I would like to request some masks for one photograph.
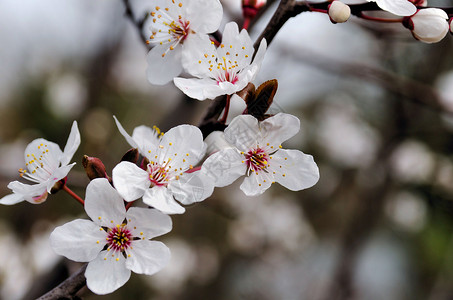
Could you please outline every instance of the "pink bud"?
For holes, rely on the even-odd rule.
[[[242,0],[243,14],[245,18],[254,18],[259,10],[260,9],[265,5],[267,1],[265,0]]]

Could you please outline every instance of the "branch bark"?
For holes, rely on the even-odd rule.
[[[37,300],[43,300],[72,299],[79,299],[75,294],[86,285],[86,279],[84,274],[87,266],[87,263],[85,265],[55,288],[39,298]]]

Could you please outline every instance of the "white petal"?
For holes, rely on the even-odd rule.
[[[216,80],[210,78],[196,79],[194,78],[190,79],[182,78],[176,77],[178,78],[174,78],[174,84],[184,93],[191,98],[199,100],[212,99],[225,94],[223,89],[218,85]]]
[[[247,32],[245,31],[240,35],[238,26],[236,22],[230,22],[225,25],[224,30],[222,36],[222,44],[226,45],[235,44],[237,43],[242,45],[243,44],[246,48],[247,47],[254,44],[253,43],[250,38],[249,36],[247,40],[247,38],[248,34],[243,34]]]
[[[52,173],[51,176],[47,182],[47,190],[50,194],[50,192],[55,183],[64,178],[68,175],[69,172],[76,163],[74,163],[67,165],[63,165],[63,166],[56,169],[55,172]]]
[[[137,146],[143,156],[146,156],[149,152],[147,151],[155,151],[159,145],[160,139],[158,136],[157,132],[153,129],[149,127],[145,126],[142,125],[135,128],[134,128],[132,136],[133,140],[137,143]]]
[[[143,196],[143,195],[150,185],[149,176],[147,172],[134,164],[130,162],[120,162],[112,171],[112,177],[113,183],[116,189],[123,199],[129,202],[137,199]]]
[[[165,187],[161,187],[155,186],[154,188],[148,189],[143,197],[144,203],[153,207],[167,214],[181,214],[185,212],[184,207],[180,206],[174,199],[172,193]]]
[[[39,204],[45,201],[48,195],[46,186],[46,182],[31,185],[22,183],[18,181],[13,181],[8,184],[8,188],[12,190],[14,194],[22,195],[25,200],[33,204]]]
[[[208,135],[205,139],[205,142],[207,146],[206,155],[210,155],[221,150],[228,148],[233,148],[234,146],[229,143],[225,140],[224,133],[223,131],[214,131]]]
[[[263,61],[266,50],[266,46],[267,44],[265,39],[261,39],[260,45],[253,61],[254,62],[249,65],[244,67],[244,68],[238,75],[238,80],[239,81],[234,84],[237,85],[237,91],[241,90],[250,82],[254,80],[258,73],[261,67],[262,61]],[[251,54],[250,57],[252,56]]]
[[[253,172],[248,176],[246,177],[240,187],[241,190],[248,196],[256,196],[261,194],[265,191],[270,187],[272,183],[272,179],[271,176],[267,176],[265,172],[262,171],[257,174]]]
[[[259,47],[256,53],[252,64],[254,64],[258,66],[258,68],[260,68],[266,52],[267,46],[267,41],[264,39],[262,39],[260,43]],[[254,79],[253,77],[252,81]]]
[[[27,167],[31,174],[35,170],[34,166],[39,159],[40,158],[46,170],[51,172],[55,170],[59,167],[62,154],[61,150],[58,145],[54,143],[41,138],[36,139],[27,145],[26,149],[24,154],[25,162],[28,163]],[[41,168],[36,169],[36,173],[42,173],[41,177],[46,179],[49,177],[46,171]],[[34,164],[29,162],[34,161]],[[43,158],[40,157],[42,154]]]
[[[147,70],[147,76],[150,83],[158,85],[163,85],[170,82],[172,79],[180,74],[182,70],[181,56],[182,48],[179,43],[173,50],[169,50],[169,45],[164,44],[162,45],[158,45],[151,49],[147,56],[148,67]],[[161,56],[164,54],[165,52],[165,56]]]
[[[417,10],[414,4],[413,4],[407,0],[366,0],[369,1],[376,1],[378,6],[382,9],[386,11],[390,12],[396,15],[403,16],[409,16],[414,14]]]
[[[143,232],[144,236],[149,239],[165,234],[171,231],[172,227],[172,223],[171,219],[168,215],[164,214],[157,210],[145,208],[131,207],[127,212],[128,227],[131,231],[134,236],[140,236],[140,233]]]
[[[80,133],[77,126],[77,122],[75,121],[74,121],[71,128],[71,131],[64,149],[62,156],[60,160],[62,166],[69,164],[70,161],[77,150],[80,144],[81,140]]]
[[[195,166],[205,154],[206,148],[201,131],[198,127],[190,125],[179,125],[166,132],[161,141],[159,148],[158,159],[160,164],[167,163],[169,159],[171,160],[169,165],[174,169],[174,168],[186,170],[191,166]],[[153,154],[152,152],[149,158],[152,162]]]
[[[223,9],[221,3],[217,0],[190,0],[185,3],[186,9],[186,17],[191,23],[190,28],[196,32],[203,33],[210,33],[216,31],[219,27],[223,14]]]
[[[225,130],[225,139],[230,143],[234,145],[241,151],[246,152],[256,146],[257,140],[259,134],[260,128],[259,130],[258,120],[254,117],[250,115],[240,115],[233,119],[229,125]]]
[[[160,242],[154,241],[143,240],[133,241],[133,248],[127,251],[129,255],[126,261],[126,267],[136,273],[141,274],[152,275],[159,271],[168,264],[171,256],[170,251],[167,246]]]
[[[211,42],[208,35],[202,34],[190,34],[184,42],[183,46],[182,59],[182,64],[185,70],[192,75],[200,78],[209,77],[210,75],[210,70],[209,70],[211,63],[207,62],[210,60],[204,59],[205,55],[212,58],[212,55],[217,56],[217,53],[215,47]]]
[[[247,108],[247,105],[245,101],[241,97],[236,94],[233,94],[230,100],[230,105],[229,112],[227,117],[226,124],[227,124],[231,123],[232,119],[237,116],[242,114]]]
[[[311,155],[304,154],[303,152],[296,150],[290,150],[280,149],[273,155],[268,168],[270,172],[275,172],[274,176],[274,180],[292,191],[296,191],[308,188],[314,185],[319,179],[319,170]]]
[[[87,281],[87,287],[93,292],[100,295],[109,294],[125,284],[129,279],[131,274],[130,270],[126,268],[125,263],[126,259],[121,255],[113,255],[116,257],[112,257],[107,251],[102,251],[96,258],[88,264],[85,274]],[[115,261],[117,257],[119,260]]]
[[[203,164],[201,170],[207,176],[213,180],[216,187],[223,187],[229,185],[233,182],[240,177],[245,175],[247,168],[246,163],[242,162],[244,158],[236,149],[228,148],[215,153],[207,158]]]
[[[292,137],[299,131],[300,127],[300,122],[298,118],[292,115],[284,113],[279,113],[260,123],[261,135],[262,141],[266,144],[268,143],[274,147],[273,150],[277,150],[279,145],[285,141]]]
[[[0,204],[7,205],[12,205],[16,204],[25,200],[23,195],[14,193],[12,194],[7,195],[0,199]]]
[[[202,201],[212,195],[214,188],[214,184],[213,180],[204,173],[200,171],[196,171],[191,173],[184,173],[178,180],[174,180],[170,183],[168,187],[171,191],[176,199],[183,204],[187,205],[193,203]]]
[[[117,120],[116,116],[113,116],[114,119],[118,129],[123,136],[129,144],[130,146],[134,148],[138,148],[138,144],[136,142],[126,131],[122,126],[120,122]]]
[[[106,232],[93,222],[88,220],[77,219],[54,229],[50,236],[50,242],[52,249],[58,254],[66,257],[71,260],[79,262],[87,262],[96,258],[105,245]]]
[[[123,199],[118,193],[110,184],[106,178],[98,178],[91,181],[88,185],[86,190],[85,209],[89,217],[97,224],[101,226],[113,227],[114,226],[122,223],[125,217],[126,212]]]

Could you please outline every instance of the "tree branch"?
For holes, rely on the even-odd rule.
[[[44,295],[37,299],[39,300],[68,299],[77,299],[75,295],[78,291],[86,285],[86,279],[84,274],[87,266],[87,263],[79,269],[79,270],[64,281],[59,285]]]

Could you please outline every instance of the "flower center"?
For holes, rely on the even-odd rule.
[[[25,155],[27,159],[26,164],[28,171],[24,169],[20,168],[19,170],[20,176],[24,178],[33,182],[39,183],[47,180],[55,169],[57,169],[59,164],[52,156],[47,145],[45,144],[39,144],[36,150],[37,150],[36,154],[32,152]]]
[[[182,8],[182,3],[177,4],[173,1],[173,5],[177,6],[177,8],[173,7],[169,8],[169,7],[162,8],[158,6],[155,7],[155,11],[150,12],[153,24],[151,29],[152,33],[150,37],[149,43],[157,43],[161,45],[165,44],[169,44],[169,48],[162,53],[162,57],[165,57],[169,50],[174,50],[176,46],[180,43],[182,44],[189,34],[194,32],[190,30],[190,20],[185,20],[180,13],[177,18],[175,17],[176,11]]]
[[[246,161],[246,162],[249,174],[251,172],[249,171],[257,172],[262,170],[266,171],[266,169],[268,165],[269,156],[264,150],[260,148],[256,148],[249,151],[249,152],[244,154]]]
[[[121,224],[113,228],[109,228],[109,230],[107,234],[107,238],[106,238],[108,246],[108,249],[112,249],[115,251],[123,252],[125,250],[130,246],[133,239],[131,232],[127,229],[126,224]]]
[[[245,68],[244,63],[238,62],[249,57],[248,53],[245,47],[238,47],[231,45],[227,45],[221,44],[217,49],[217,56],[213,54],[210,55],[206,53],[203,56],[202,60],[198,61],[199,65],[203,63],[208,69],[210,73],[212,78],[216,80],[218,84],[222,82],[230,82],[234,85],[238,80],[238,74]]]
[[[152,162],[148,164],[147,169],[149,175],[149,179],[151,182],[151,186],[166,186],[168,185],[169,177],[167,166],[161,166],[156,163]]]

